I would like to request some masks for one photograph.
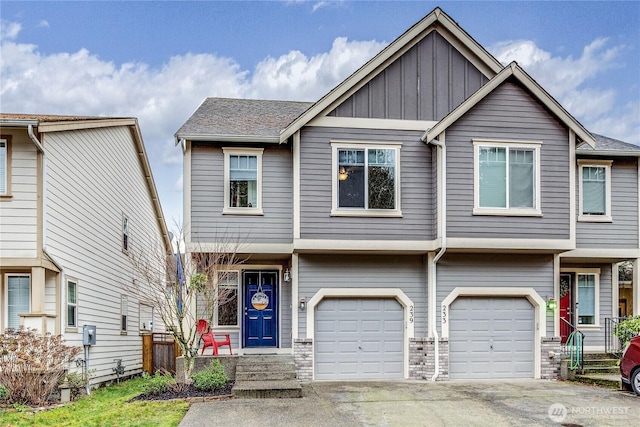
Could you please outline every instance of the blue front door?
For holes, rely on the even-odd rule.
[[[243,335],[244,347],[277,347],[277,336],[278,332],[277,323],[278,319],[277,306],[278,271],[244,271],[243,276],[244,298],[244,310]],[[258,309],[262,306],[252,304],[255,294],[260,290],[267,296],[265,309]]]

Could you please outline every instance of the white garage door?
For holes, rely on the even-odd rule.
[[[527,378],[534,377],[534,353],[535,321],[533,305],[525,298],[502,298],[460,297],[452,303],[449,311],[450,379]]]
[[[322,380],[403,378],[403,308],[395,299],[342,298],[330,298],[322,300],[316,308],[315,321],[315,378]]]

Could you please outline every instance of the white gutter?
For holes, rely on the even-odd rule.
[[[435,145],[438,149],[440,157],[438,165],[441,165],[440,173],[441,177],[441,191],[439,191],[439,203],[441,215],[440,222],[440,226],[441,246],[439,251],[433,259],[429,268],[429,272],[431,276],[430,285],[430,292],[431,297],[428,302],[429,306],[429,314],[431,322],[431,333],[434,339],[434,374],[430,381],[436,381],[439,375],[439,336],[437,330],[437,303],[436,299],[437,278],[436,269],[437,263],[445,253],[447,249],[446,230],[446,219],[447,215],[446,204],[446,147],[445,143],[436,139],[434,139],[426,143]],[[422,135],[422,142],[427,138],[428,131]]]

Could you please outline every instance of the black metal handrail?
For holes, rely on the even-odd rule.
[[[613,317],[609,318],[605,318],[605,349],[606,353],[612,354],[617,356],[621,355],[623,350],[621,341],[615,334],[619,324],[623,321],[629,318],[626,317]]]

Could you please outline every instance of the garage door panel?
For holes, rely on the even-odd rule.
[[[397,300],[390,298],[327,298],[320,302],[316,309],[316,328],[314,336],[315,345],[316,379],[357,379],[402,378],[404,364],[404,312]],[[326,328],[330,324],[332,328]],[[321,324],[323,329],[318,328]]]
[[[534,345],[534,307],[524,298],[476,297],[462,297],[453,302],[450,308],[450,379],[469,378],[506,378],[533,377]]]

